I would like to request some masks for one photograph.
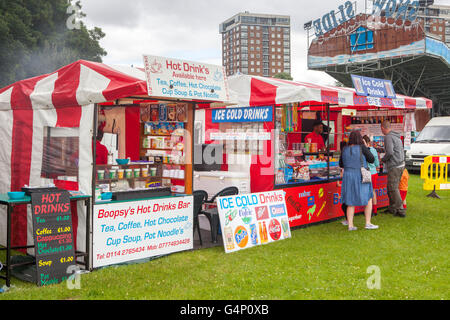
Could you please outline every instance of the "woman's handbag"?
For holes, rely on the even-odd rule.
[[[364,165],[362,155],[362,147],[360,147],[360,155],[361,167],[361,171],[362,183],[370,183],[372,182],[371,173],[368,169],[364,167]]]

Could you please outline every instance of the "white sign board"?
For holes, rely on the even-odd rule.
[[[224,67],[215,65],[156,56],[144,55],[144,66],[147,80],[148,92],[148,96],[182,99],[187,99],[213,101],[228,101],[229,97],[227,80]]]
[[[225,251],[227,253],[249,248],[255,246],[285,239],[291,237],[290,229],[285,201],[285,193],[282,189],[268,192],[219,197],[216,201],[219,215]]]
[[[193,249],[193,196],[162,198],[151,200],[114,203],[95,205],[93,221],[93,248],[92,255],[94,268],[181,251]]]

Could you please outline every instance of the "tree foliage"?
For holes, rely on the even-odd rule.
[[[69,0],[0,0],[0,88],[23,79],[51,72],[63,66],[80,59],[102,62],[102,57],[106,55],[106,51],[101,47],[99,42],[105,35],[100,28],[88,29],[80,19],[78,27],[72,30],[67,27],[67,22],[72,14],[68,8],[73,4],[81,8],[80,2],[73,3]],[[80,10],[79,14],[80,18],[85,16]]]
[[[285,80],[293,80],[292,76],[288,73],[287,72],[283,72],[281,73],[276,74],[272,77]]]

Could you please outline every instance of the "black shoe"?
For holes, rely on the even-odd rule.
[[[404,218],[407,216],[405,215],[407,214],[398,212],[394,214],[394,216]]]

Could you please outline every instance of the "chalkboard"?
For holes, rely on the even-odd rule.
[[[67,191],[61,190],[49,190],[31,193],[31,199],[36,266],[37,272],[37,285],[41,286],[60,283],[68,278],[71,274],[69,267],[76,265],[70,202],[70,195]]]

